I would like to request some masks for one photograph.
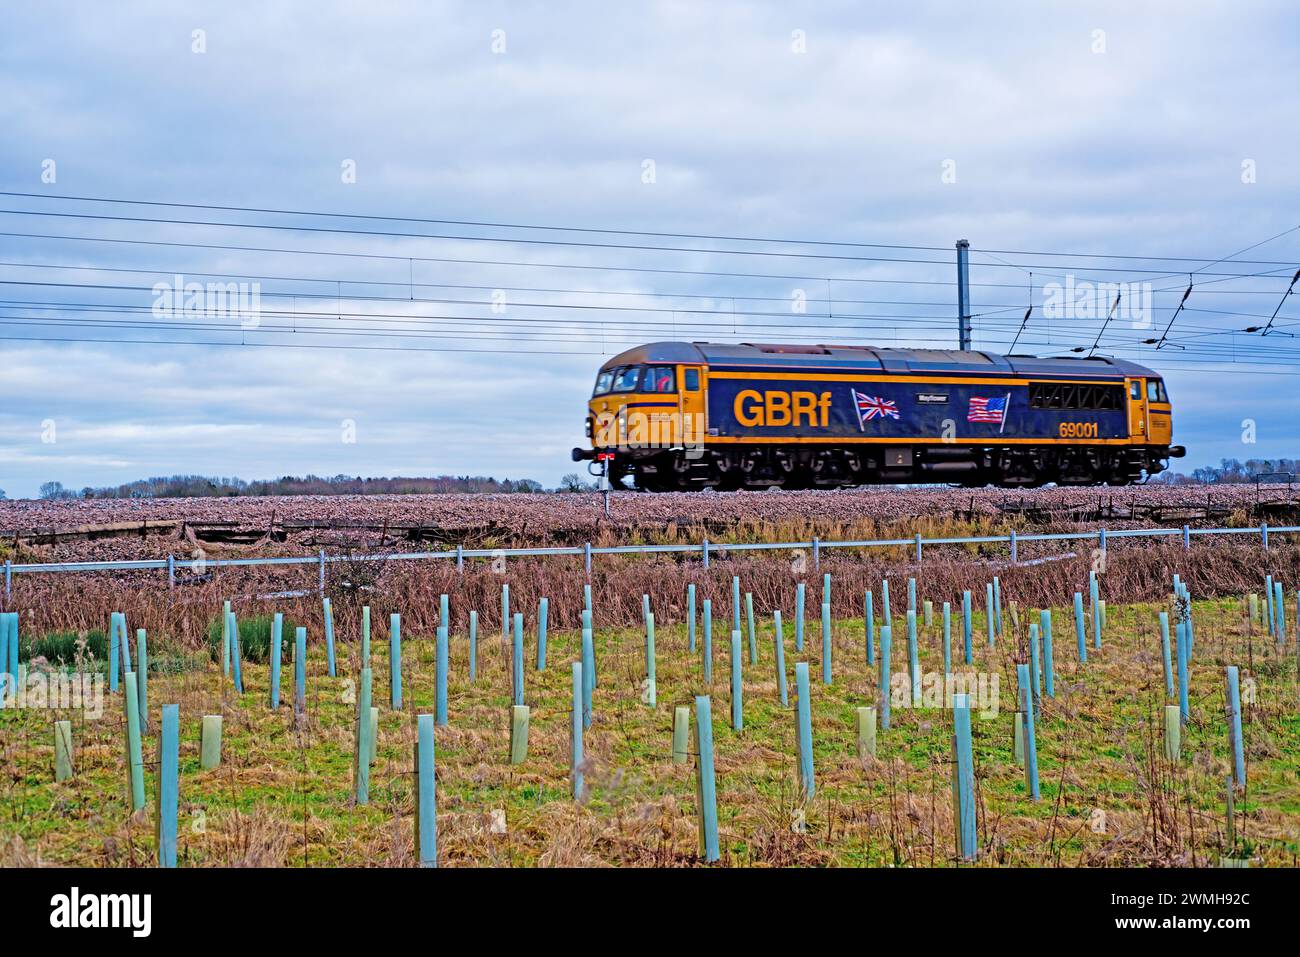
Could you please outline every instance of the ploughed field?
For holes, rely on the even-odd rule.
[[[790,492],[612,493],[608,516],[599,493],[262,497],[136,500],[0,501],[0,557],[29,562],[184,557],[198,552],[216,558],[263,554],[310,554],[322,548],[394,551],[455,546],[484,548],[563,544],[697,543],[705,537],[716,542],[867,538],[924,535],[1005,533],[1010,527],[1025,531],[1062,531],[1102,524],[1117,528],[1159,525],[1300,524],[1300,488],[1243,486],[1154,486],[1107,489],[962,490],[944,487]]]
[[[832,626],[832,684],[823,684],[819,578],[811,578],[804,648],[795,648],[792,584],[755,600],[754,664],[743,614],[740,669],[743,730],[732,730],[731,610],[725,585],[715,597],[711,683],[704,678],[703,625],[690,652],[682,594],[650,590],[656,625],[654,705],[647,701],[646,629],[605,623],[616,589],[599,586],[594,594],[596,684],[584,746],[582,795],[572,796],[572,663],[581,656],[575,613],[558,613],[551,619],[545,670],[538,670],[535,607],[524,606],[523,697],[530,710],[527,755],[511,763],[512,650],[500,629],[499,593],[452,599],[445,726],[436,728],[437,854],[443,866],[552,865],[700,865],[695,736],[681,762],[673,761],[674,709],[710,695],[720,864],[734,866],[812,865],[949,866],[958,864],[953,808],[953,713],[930,687],[918,708],[907,693],[894,695],[890,728],[877,728],[874,756],[858,746],[858,708],[880,705],[880,582],[876,583],[876,666],[868,666],[860,595],[846,595]],[[1300,752],[1294,612],[1288,608],[1289,636],[1277,644],[1239,596],[1194,602],[1195,650],[1188,671],[1190,716],[1175,760],[1164,751],[1166,686],[1157,613],[1170,605],[1111,601],[1099,650],[1087,621],[1088,663],[1079,661],[1069,589],[1054,588],[1054,696],[1041,696],[1034,721],[1040,797],[1034,801],[1013,744],[1018,662],[1030,661],[1027,624],[1039,616],[1003,582],[1004,631],[989,644],[981,590],[975,591],[971,664],[965,664],[959,594],[922,582],[918,601],[933,600],[932,624],[918,627],[918,671],[930,682],[943,673],[941,603],[953,603],[952,669],[971,678],[977,853],[974,866],[1218,865],[1225,855],[1259,866],[1295,866],[1300,835]],[[102,716],[37,706],[0,710],[0,862],[150,867],[156,859],[156,798],[160,708],[179,704],[178,865],[414,865],[416,714],[434,714],[436,657],[432,630],[402,623],[402,709],[391,708],[388,613],[405,608],[375,607],[371,662],[378,729],[367,804],[354,800],[360,648],[355,617],[336,621],[337,676],[329,678],[320,628],[309,629],[303,714],[294,715],[293,620],[286,621],[280,708],[270,709],[265,619],[241,610],[242,695],[220,664],[220,603],[204,609],[210,626],[200,647],[154,632],[142,753],[146,800],[131,814],[123,693],[107,694]],[[1227,665],[1239,667],[1245,789],[1235,790],[1231,840],[1226,805],[1232,766],[1224,675]],[[807,661],[815,797],[804,801],[797,770],[795,666]],[[908,673],[905,577],[895,576],[891,665],[894,676]],[[220,765],[200,768],[200,723],[206,714],[224,719]],[[54,721],[70,720],[73,777],[56,784]],[[786,611],[782,646],[790,702],[780,705],[772,607]],[[80,635],[81,666],[102,667],[102,637]],[[469,681],[468,609],[478,611],[477,681]]]

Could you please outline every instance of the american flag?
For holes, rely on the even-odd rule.
[[[868,396],[853,390],[853,396],[861,430],[865,428],[865,422],[875,418],[886,418],[899,419],[900,415],[895,401],[873,396]]]
[[[970,397],[967,422],[1004,424],[1010,396],[1001,397]]]

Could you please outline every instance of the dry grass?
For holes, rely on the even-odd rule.
[[[835,567],[834,686],[820,684],[819,580],[810,581],[808,642],[802,654],[793,648],[793,580],[783,562],[718,563],[711,575],[637,562],[596,583],[598,677],[593,724],[585,736],[587,795],[578,803],[569,794],[570,662],[578,651],[572,623],[582,580],[528,565],[528,586],[510,570],[511,594],[545,588],[552,600],[549,669],[537,672],[531,623],[526,650],[527,699],[533,710],[528,761],[508,764],[509,659],[498,629],[499,577],[468,573],[453,597],[449,727],[438,730],[439,859],[453,866],[693,866],[698,863],[693,765],[670,762],[672,707],[705,692],[713,695],[722,862],[730,866],[952,865],[949,711],[897,707],[876,759],[858,760],[853,709],[876,700],[876,672],[866,667],[857,601],[879,568],[844,561]],[[1259,864],[1294,866],[1300,825],[1300,742],[1294,643],[1281,650],[1245,621],[1240,600],[1199,601],[1189,726],[1182,761],[1172,766],[1162,758],[1158,717],[1165,699],[1153,605],[1122,602],[1117,592],[1163,589],[1168,569],[1113,564],[1103,586],[1110,604],[1104,648],[1079,666],[1066,601],[1087,571],[1073,562],[1004,571],[1004,595],[1027,611],[1049,593],[1056,598],[1057,698],[1044,700],[1038,730],[1042,799],[1033,803],[1012,754],[1013,671],[1029,614],[989,649],[982,614],[975,619],[973,669],[1001,680],[1001,709],[974,727],[981,865],[1095,866],[1215,864],[1224,842],[1223,777],[1228,768],[1222,666],[1237,663],[1256,685],[1244,718],[1250,789],[1238,798],[1238,824]],[[339,602],[339,678],[327,678],[319,643],[310,654],[306,721],[294,723],[287,661],[282,709],[268,710],[266,668],[244,666],[245,695],[237,696],[218,666],[150,679],[152,711],[165,702],[181,705],[181,862],[184,866],[411,866],[413,714],[433,711],[434,659],[430,626],[443,580],[401,578],[373,596],[375,700],[381,709],[381,734],[368,806],[351,801],[352,683],[359,665],[352,605]],[[152,797],[139,815],[126,814],[121,696],[113,696],[101,721],[39,709],[0,711],[1,862],[145,867],[153,862]],[[786,611],[786,662],[810,661],[818,797],[801,807],[795,779],[793,710],[776,702],[770,609]],[[729,728],[728,583],[734,569],[755,596],[760,661],[744,667],[745,731]],[[714,685],[705,684],[680,622],[687,579],[715,598]],[[620,624],[639,615],[640,593],[650,582],[657,621],[658,707],[642,705],[643,635]],[[386,611],[403,610],[405,712],[388,708]],[[957,602],[956,586],[983,588],[983,567],[951,565],[924,569],[920,597]],[[198,769],[198,727],[202,714],[225,715],[225,763],[209,773]],[[71,782],[53,784],[53,720],[72,718],[78,774]],[[479,680],[470,685],[463,619],[470,606],[480,611]],[[163,623],[150,643],[185,642],[165,625],[188,620],[162,597],[143,595]],[[1178,569],[1200,595],[1208,577],[1258,574],[1197,565]],[[939,630],[921,629],[922,671],[939,668]],[[895,621],[894,672],[906,670],[905,629]],[[216,594],[201,604],[196,593],[187,613],[204,620],[219,608]],[[895,614],[906,603],[906,578],[891,579]],[[145,762],[155,761],[156,738],[146,735]],[[953,660],[960,662],[960,629],[956,627]]]

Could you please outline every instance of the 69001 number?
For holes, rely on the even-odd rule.
[[[1061,422],[1059,426],[1059,438],[1097,438],[1099,433],[1098,424],[1094,422]]]

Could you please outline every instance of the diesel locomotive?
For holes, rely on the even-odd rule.
[[[615,356],[601,366],[588,407],[586,430],[592,448],[574,448],[574,461],[594,461],[615,487],[662,491],[702,489],[823,488],[892,483],[946,483],[964,486],[1121,485],[1143,482],[1186,452],[1172,443],[1172,407],[1160,374],[1134,363],[1110,357],[1044,358],[983,352],[831,345],[671,342],[647,343]]]

